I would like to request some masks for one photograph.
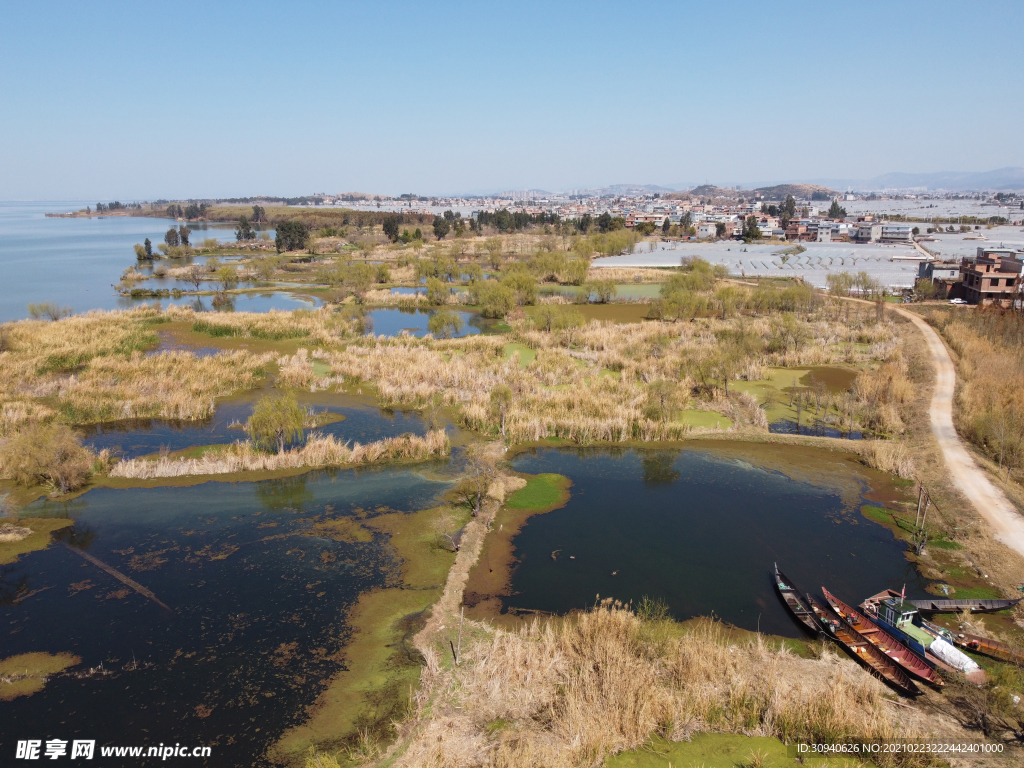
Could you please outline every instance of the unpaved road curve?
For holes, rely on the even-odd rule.
[[[977,465],[954,428],[952,411],[956,377],[954,365],[944,344],[935,330],[916,314],[902,309],[894,309],[900,314],[910,320],[924,335],[936,369],[936,384],[929,410],[931,427],[940,447],[952,479],[977,510],[990,524],[997,539],[1024,557],[1024,519],[1001,491],[990,480],[982,468]]]

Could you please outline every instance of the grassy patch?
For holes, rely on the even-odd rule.
[[[793,758],[787,756],[787,747],[776,738],[764,737],[752,737],[735,734],[702,733],[694,735],[690,741],[672,742],[660,737],[655,737],[639,749],[621,753],[606,760],[604,764],[605,768],[668,768],[672,766],[701,766],[705,768],[739,768],[756,765],[760,768],[790,768],[796,764]],[[873,764],[855,760],[805,758],[804,765],[811,766],[869,766]]]
[[[734,424],[731,420],[719,413],[715,412],[696,409],[688,409],[681,414],[679,421],[692,427],[697,428],[710,428],[725,429],[729,428]]]
[[[954,594],[951,596],[957,599],[1000,599],[1004,597],[1001,591],[992,587],[954,587]]]
[[[567,479],[562,475],[550,473],[545,473],[528,478],[527,485],[512,494],[505,503],[512,509],[537,511],[551,507],[561,502],[568,485]]]
[[[74,520],[66,518],[25,518],[18,520],[10,520],[15,526],[32,529],[32,533],[25,538],[17,541],[0,541],[0,564],[8,564],[13,562],[21,555],[46,548],[52,541],[51,534],[56,530],[73,525]]]
[[[870,505],[861,506],[861,511],[864,516],[873,521],[885,525],[894,525],[892,511],[884,508]]]
[[[0,701],[10,701],[18,697],[31,695],[43,689],[47,677],[61,672],[82,662],[79,657],[68,653],[51,654],[45,653],[27,653],[0,660],[0,678],[9,678],[11,682],[0,681]]]

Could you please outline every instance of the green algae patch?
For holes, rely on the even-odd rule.
[[[412,640],[425,623],[431,605],[441,596],[445,580],[456,555],[440,543],[439,531],[456,529],[468,520],[468,513],[459,513],[443,506],[412,513],[392,512],[364,519],[357,524],[385,539],[399,564],[389,587],[362,594],[345,621],[352,635],[343,652],[344,669],[332,678],[313,706],[309,707],[306,722],[288,729],[268,753],[272,761],[302,767],[310,747],[335,755],[341,765],[349,765],[348,751],[358,746],[361,735],[373,742],[384,742],[394,738],[393,723],[404,718],[410,705],[410,696],[419,679],[423,660]]]
[[[693,736],[690,741],[673,742],[660,737],[654,737],[639,749],[620,753],[606,760],[603,764],[605,768],[662,768],[694,766],[705,768],[736,768],[740,766],[758,766],[762,768],[790,768],[797,764],[793,757],[789,757],[787,747],[776,738],[747,736],[736,734],[700,733]],[[823,768],[827,765],[836,768],[859,766],[870,768],[875,764],[863,760],[838,758],[817,758],[805,757],[802,765]]]
[[[521,370],[525,368],[537,357],[537,351],[524,344],[518,343],[510,343],[503,346],[504,358],[507,360],[517,353],[519,357],[519,366]]]
[[[694,428],[706,428],[727,429],[733,426],[732,420],[717,412],[695,409],[687,409],[681,415],[679,421]]]
[[[514,492],[509,498],[506,503],[511,509],[524,510],[535,512],[552,508],[557,505],[564,503],[563,496],[567,495],[568,479],[558,474],[546,473],[527,478],[527,485]]]
[[[52,654],[44,653],[27,653],[0,660],[0,701],[9,701],[22,696],[29,696],[43,689],[49,676],[61,673],[70,667],[81,663],[80,657],[67,653]]]
[[[13,530],[5,533],[6,527],[0,527],[0,565],[12,563],[21,555],[44,549],[52,543],[52,533],[56,531],[74,524],[74,520],[67,518],[25,518],[5,524],[11,526]],[[25,530],[30,531],[26,536]]]

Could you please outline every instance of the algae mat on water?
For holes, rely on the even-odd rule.
[[[439,531],[459,528],[469,516],[441,507],[410,513],[389,513],[364,520],[361,525],[385,535],[402,562],[400,576],[385,588],[363,593],[347,617],[353,633],[343,652],[346,668],[335,676],[310,710],[306,722],[287,730],[269,754],[275,761],[301,766],[310,746],[326,752],[336,752],[343,765],[348,750],[356,746],[361,734],[375,742],[389,740],[393,735],[392,723],[402,718],[408,709],[410,692],[419,679],[422,659],[411,640],[422,626],[429,607],[440,597],[444,582],[456,555],[438,545]]]
[[[48,677],[59,673],[82,662],[80,657],[67,653],[52,654],[44,653],[26,653],[0,660],[0,701],[10,701],[20,696],[29,696],[43,688]]]
[[[717,734],[706,733],[694,735],[690,741],[672,742],[659,737],[652,740],[642,748],[618,754],[605,761],[604,768],[688,768],[695,765],[704,768],[736,768],[740,766],[759,766],[763,768],[788,768],[798,764],[794,758],[788,756],[786,746],[777,739],[768,737],[753,737],[735,734]],[[848,765],[870,768],[875,764],[858,760],[804,758],[803,766],[843,768]]]
[[[0,540],[0,565],[12,564],[21,555],[44,549],[52,542],[52,533],[56,531],[74,524],[74,520],[67,518],[23,518],[12,523],[15,529],[30,529],[31,533],[21,538],[21,533],[14,533]]]

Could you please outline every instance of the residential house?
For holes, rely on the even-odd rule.
[[[969,304],[996,305],[1004,307],[1013,307],[1015,298],[1019,297],[1021,274],[1024,269],[1024,260],[1020,259],[1021,254],[1005,249],[991,249],[979,248],[977,256],[973,263],[967,259],[962,260],[960,270],[965,298]]]

